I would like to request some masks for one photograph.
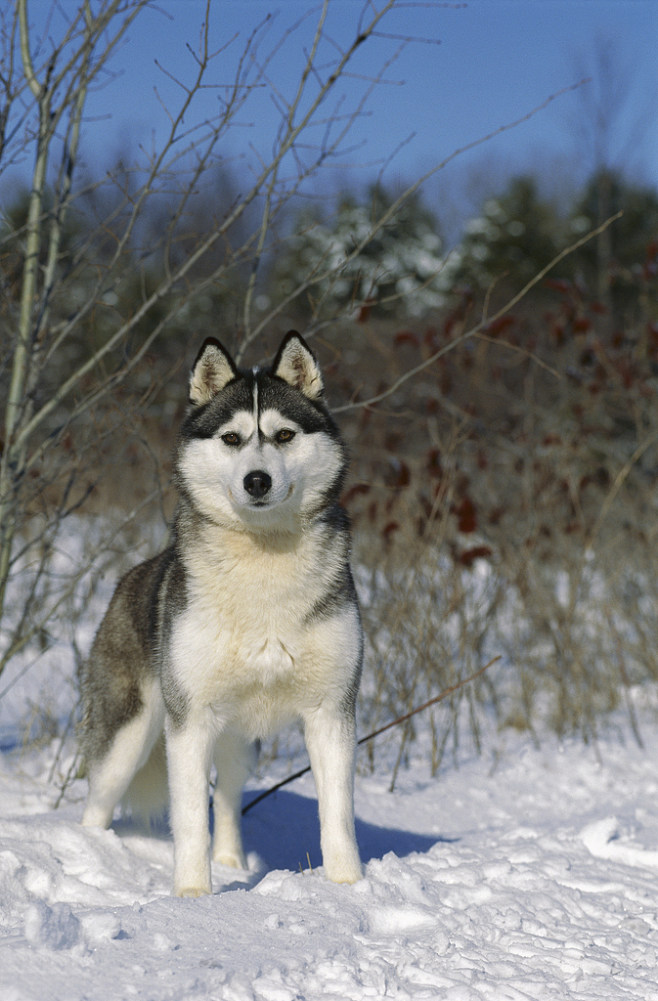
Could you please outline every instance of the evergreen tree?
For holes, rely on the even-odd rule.
[[[594,228],[621,210],[623,214],[598,238],[587,243],[575,253],[569,263],[571,273],[589,293],[598,295],[602,302],[610,308],[618,321],[634,309],[641,294],[650,292],[646,283],[653,284],[652,299],[656,298],[655,256],[658,239],[658,195],[654,190],[629,184],[617,173],[602,169],[592,176],[575,206],[569,221],[572,234],[577,236]]]
[[[369,191],[367,201],[361,202],[351,194],[343,194],[333,216],[324,216],[317,210],[303,213],[298,219],[284,254],[280,255],[273,270],[273,296],[278,299],[292,296],[301,310],[324,316],[356,309],[373,308],[380,312],[420,315],[442,304],[443,298],[438,277],[442,268],[441,243],[438,224],[417,195],[410,196],[389,216],[395,198],[381,186],[376,184]]]
[[[534,178],[525,176],[513,179],[507,188],[500,196],[487,199],[479,216],[467,223],[461,244],[450,256],[441,277],[442,286],[447,290],[470,285],[474,290],[484,292],[494,283],[508,276],[515,286],[520,287],[532,278],[559,252],[561,227],[553,206],[540,198]]]

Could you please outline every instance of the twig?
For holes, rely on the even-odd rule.
[[[583,561],[587,554],[591,553],[594,542],[616,498],[634,467],[648,448],[654,444],[658,438],[658,429],[656,429],[642,441],[616,475],[611,487],[603,502],[598,516],[587,538],[583,551]]]
[[[561,260],[604,231],[624,214],[622,210],[607,219],[600,225],[561,251],[518,292],[490,317],[484,317],[474,326],[443,346],[429,357],[403,374],[387,389],[365,400],[356,401],[333,408],[333,413],[340,413],[359,408],[370,407],[393,395],[401,385],[428,368],[450,351],[459,345],[476,337],[483,338],[482,331],[512,310]],[[508,347],[514,347],[503,341],[496,342]]]
[[[372,740],[388,730],[407,721],[415,715],[440,702],[483,675],[492,665],[502,658],[499,654],[473,674],[449,687],[440,694],[402,716],[388,723],[358,740],[356,745],[362,745]],[[275,792],[306,774],[310,771],[312,766],[308,765],[270,787],[261,793],[243,807],[242,812],[243,817],[253,807]]]
[[[59,788],[59,794],[52,809],[57,810],[60,806],[63,800],[67,790],[72,780],[77,774],[80,764],[80,754],[76,752],[69,766],[69,768],[61,786]]]

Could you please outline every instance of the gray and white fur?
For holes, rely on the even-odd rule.
[[[353,800],[356,698],[363,654],[360,618],[349,562],[350,539],[347,517],[338,500],[346,468],[345,448],[323,399],[323,380],[315,357],[298,333],[289,332],[268,370],[240,371],[219,341],[206,340],[192,370],[189,387],[190,406],[177,438],[175,477],[180,496],[170,548],[131,570],[118,584],[81,676],[82,707],[81,742],[90,784],[83,825],[109,827],[117,803],[126,799],[147,814],[161,806],[161,786],[167,782],[174,844],[174,893],[191,897],[211,892],[208,802],[210,771],[215,767],[213,860],[233,867],[246,868],[240,828],[241,790],[255,759],[255,742],[295,719],[301,719],[318,794],[324,873],[335,882],[355,883],[362,875],[354,829]]]

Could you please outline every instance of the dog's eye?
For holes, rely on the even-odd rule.
[[[295,432],[291,429],[287,428],[283,428],[276,434],[275,439],[277,443],[286,443],[291,441],[295,436]]]
[[[222,435],[222,441],[227,445],[232,446],[236,446],[240,444],[240,436],[235,432],[228,432]]]

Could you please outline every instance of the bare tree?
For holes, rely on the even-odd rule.
[[[651,134],[656,124],[656,93],[644,95],[639,101],[633,93],[634,79],[631,57],[616,37],[600,35],[594,39],[590,51],[577,54],[573,60],[575,70],[586,83],[578,92],[575,109],[568,120],[569,128],[575,138],[578,162],[586,177],[595,181],[597,202],[597,214],[593,221],[598,226],[616,210],[613,204],[613,188],[617,177],[629,178],[637,168],[638,151],[642,150],[646,136]],[[610,270],[613,257],[611,229],[605,228],[599,234],[596,242],[597,264],[597,295],[610,307]],[[628,113],[634,96],[638,111]]]
[[[21,234],[22,252],[17,309],[5,298],[6,312],[5,321],[10,335],[9,374],[3,424],[3,447],[0,462],[0,621],[4,610],[7,586],[12,570],[15,543],[25,503],[25,482],[48,443],[38,436],[52,408],[52,401],[37,406],[37,392],[46,362],[66,338],[70,327],[51,326],[51,306],[59,276],[58,264],[64,223],[71,206],[83,111],[88,91],[143,3],[108,2],[94,15],[88,2],[82,4],[71,19],[61,39],[53,44],[42,63],[35,65],[32,50],[27,0],[17,0],[11,11],[3,13],[3,83],[5,100],[0,141],[0,169],[30,151],[33,163],[26,221]],[[29,638],[24,612],[19,627],[3,653],[0,666]],[[54,169],[53,198],[50,204],[47,189],[49,175]]]
[[[42,40],[30,21],[28,0],[14,0],[0,12],[0,86],[4,94],[0,122],[0,175],[19,162],[32,164],[25,218],[0,233],[1,310],[5,336],[0,361],[0,379],[6,388],[0,463],[0,670],[35,638],[46,644],[49,624],[74,593],[87,567],[77,565],[58,576],[52,572],[57,542],[67,517],[85,502],[90,486],[84,465],[106,431],[91,432],[78,462],[66,450],[72,432],[85,420],[93,424],[99,405],[107,405],[152,349],[198,299],[241,277],[236,350],[238,358],[306,290],[349,262],[316,262],[287,298],[264,313],[256,309],[259,276],[279,219],[324,166],[350,147],[374,89],[383,84],[401,48],[413,42],[383,28],[401,0],[355,3],[351,40],[340,44],[329,30],[329,0],[275,39],[267,16],[243,43],[230,81],[223,74],[225,49],[211,50],[211,1],[207,0],[198,48],[190,49],[192,73],[173,77],[181,95],[177,108],[167,107],[168,133],[133,166],[126,162],[99,179],[82,171],[80,149],[90,91],[108,74],[112,57],[134,20],[156,0],[80,0],[66,9],[56,2]],[[262,90],[270,94],[279,125],[268,157],[254,153],[234,197],[222,200],[202,231],[198,227],[196,193],[212,184],[226,164],[227,136]],[[296,87],[286,95],[274,82],[274,63],[281,44],[313,24]],[[348,255],[352,260],[430,176],[463,151],[456,151],[412,184],[372,220],[371,229]],[[377,72],[365,75],[359,57],[375,38],[389,46]],[[211,86],[217,98],[218,114],[196,118],[197,103]],[[327,320],[311,317],[310,336]],[[16,584],[17,598],[7,601],[9,584]],[[41,502],[51,488],[55,498]]]
[[[0,172],[27,158],[33,160],[25,218],[19,230],[5,227],[1,248],[6,262],[10,248],[18,262],[12,281],[3,273],[3,317],[8,347],[2,355],[6,388],[0,466],[0,622],[6,623],[7,586],[18,567],[29,564],[31,585],[22,598],[23,608],[3,642],[0,671],[17,651],[42,630],[63,596],[59,592],[44,604],[41,585],[58,525],[81,499],[81,490],[61,489],[55,511],[35,535],[27,529],[35,482],[70,428],[122,382],[190,300],[240,266],[247,273],[241,317],[243,348],[261,332],[252,315],[260,265],[273,221],[319,167],[342,149],[386,69],[366,82],[350,111],[337,111],[339,87],[361,48],[373,37],[396,3],[366,4],[356,13],[352,44],[333,47],[332,59],[326,60],[328,2],[321,5],[296,92],[286,97],[270,82],[269,67],[281,39],[267,49],[267,17],[245,42],[232,81],[215,88],[221,113],[195,122],[194,104],[210,82],[223,51],[210,51],[210,5],[208,1],[191,79],[176,78],[182,97],[177,109],[168,108],[169,134],[144,162],[99,181],[83,176],[79,153],[89,93],[106,72],[116,48],[151,0],[79,0],[57,33],[63,11],[55,4],[42,41],[30,21],[28,0],[16,0],[1,14],[3,111],[0,117]],[[196,192],[221,165],[226,134],[254,93],[265,86],[271,89],[280,121],[270,159],[259,162],[246,187],[202,233],[184,242]],[[105,208],[105,216],[71,248],[63,248],[64,228],[92,201]],[[128,310],[112,310],[123,282],[135,281],[135,270],[142,272],[141,293]],[[155,245],[148,220],[164,198],[166,210]],[[74,358],[73,368],[54,383],[51,374],[61,356]],[[66,353],[81,331],[92,330],[86,350]],[[108,183],[114,188],[110,197],[101,193]],[[146,230],[151,238],[147,248],[143,243]]]

